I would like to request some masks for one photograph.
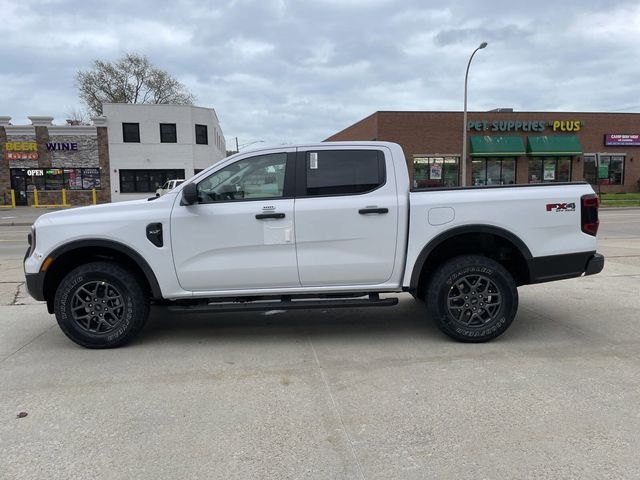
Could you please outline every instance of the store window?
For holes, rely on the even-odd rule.
[[[584,179],[588,182],[593,185],[597,184],[597,177],[596,158],[596,154],[585,154],[583,158],[583,173]]]
[[[200,144],[207,145],[208,143],[208,136],[207,125],[203,125],[197,124],[195,126],[196,144]]]
[[[538,183],[567,182],[571,180],[571,157],[530,157],[528,161],[528,173],[529,183]]]
[[[177,137],[176,124],[168,123],[160,123],[160,143],[177,143]]]
[[[28,191],[39,190],[62,190],[63,188],[69,190],[90,190],[94,188],[99,190],[101,188],[100,173],[100,168],[83,168],[45,169],[35,168],[33,169],[11,169],[11,176],[24,176],[26,179],[26,186]]]
[[[86,190],[95,188],[96,189],[101,189],[100,169],[96,168],[87,168],[82,170],[82,178],[83,176],[82,184],[82,188]]]
[[[600,173],[601,184],[618,185],[622,185],[624,182],[624,175],[625,155],[613,155],[599,154],[599,169],[603,170]]]
[[[472,161],[472,185],[476,186],[481,185],[509,185],[515,183],[516,175],[516,161],[515,157],[489,157],[487,158],[474,158]]]
[[[153,193],[164,184],[167,180],[178,179],[184,179],[185,171],[180,169],[164,170],[120,170],[120,193]]]
[[[459,185],[459,157],[455,156],[415,156],[413,160],[413,188],[444,187],[451,187]]]
[[[139,123],[122,123],[123,131],[123,142],[132,143],[140,143]]]

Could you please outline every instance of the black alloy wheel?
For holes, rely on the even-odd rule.
[[[149,311],[149,295],[143,287],[140,278],[126,267],[115,263],[99,261],[79,266],[65,276],[56,290],[54,301],[54,308],[57,321],[63,332],[75,343],[88,348],[112,348],[121,346],[133,339],[145,325]]]
[[[515,281],[510,273],[499,263],[489,258],[478,255],[465,255],[450,259],[439,267],[429,281],[425,295],[429,315],[443,332],[455,340],[474,343],[488,341],[504,333],[514,320],[518,306],[518,294]]]

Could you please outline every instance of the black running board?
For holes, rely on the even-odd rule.
[[[346,308],[354,307],[358,308],[367,307],[384,307],[393,306],[398,304],[398,298],[391,298],[381,299],[376,296],[365,299],[294,300],[287,298],[277,301],[237,302],[239,303],[223,302],[205,304],[183,305],[171,305],[167,307],[169,311],[185,313],[215,313],[255,311],[284,310],[309,309]]]

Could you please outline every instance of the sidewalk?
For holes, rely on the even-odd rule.
[[[7,226],[31,226],[39,216],[46,213],[61,210],[60,208],[37,208],[21,206],[19,207],[8,209],[0,209],[0,227]]]

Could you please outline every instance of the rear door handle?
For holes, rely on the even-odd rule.
[[[285,213],[269,213],[267,214],[257,214],[256,213],[255,218],[260,220],[265,219],[273,218],[276,219],[280,219],[285,218]]]
[[[369,214],[384,214],[388,213],[388,208],[365,208],[359,210],[359,214],[364,214],[362,215]]]

